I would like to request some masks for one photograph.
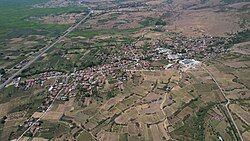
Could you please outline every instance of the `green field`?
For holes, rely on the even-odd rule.
[[[82,140],[90,141],[94,141],[94,140],[91,135],[87,132],[83,131],[82,134],[81,132],[77,139],[79,141],[84,141]]]
[[[30,16],[31,17],[38,17],[47,15],[52,14],[56,14],[72,12],[77,12],[85,10],[85,8],[83,7],[76,7],[54,8],[33,8],[32,5],[39,3],[49,1],[47,0],[15,0],[9,1],[5,0],[1,0],[0,3],[0,25],[1,23],[0,30],[0,39],[4,39],[17,37],[34,34],[43,35],[49,35],[53,37],[56,36],[63,31],[69,26],[67,25],[42,24],[37,22],[29,21]]]

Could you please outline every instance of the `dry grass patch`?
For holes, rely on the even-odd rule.
[[[62,116],[63,116],[63,112],[50,111],[46,113],[46,115],[41,119],[45,120],[54,121],[59,121]]]
[[[36,112],[31,116],[34,118],[40,118],[43,114],[43,112]]]
[[[50,140],[46,139],[40,137],[36,137],[31,140],[33,141],[48,141]]]
[[[23,137],[19,140],[22,141],[29,141],[31,139],[28,137]]]
[[[233,82],[234,77],[235,78],[232,74],[229,74],[219,71],[217,68],[210,66],[208,67],[207,67],[210,72],[218,82],[219,84],[222,88],[222,89],[226,90],[230,90],[234,88],[243,88],[241,87],[243,86],[238,83]]]
[[[158,17],[160,14],[156,12],[143,12],[139,11],[137,12],[113,12],[107,13],[97,16],[96,17],[87,21],[86,24],[91,26],[92,29],[111,29],[113,28],[124,29],[139,28],[140,26],[140,22],[146,18],[147,17]]]
[[[163,137],[157,125],[151,125],[150,128],[153,138],[154,141],[158,141],[162,140],[162,136]]]
[[[244,140],[246,141],[250,141],[250,131],[247,131],[242,134]]]
[[[107,110],[111,107],[115,105],[124,100],[125,96],[119,95],[119,96],[114,97],[116,98],[112,98],[110,99],[101,106],[100,107],[101,110]]]
[[[125,125],[129,123],[129,121],[130,117],[126,114],[124,113],[122,114],[115,119],[115,121],[117,124],[121,124]]]
[[[240,25],[238,24],[240,20],[240,16],[235,12],[214,12],[211,10],[198,10],[200,11],[194,10],[195,11],[190,10],[189,11],[185,11],[178,19],[176,19],[170,27],[169,25],[169,30],[174,31],[181,32],[185,35],[190,36],[202,36],[203,34],[215,36],[226,36],[226,33],[235,33],[240,30],[241,30]]]
[[[242,42],[244,43],[235,44],[233,48],[232,47],[233,52],[234,52],[246,55],[250,55],[250,51],[249,46],[250,46],[250,42]]]
[[[250,110],[245,108],[244,110],[241,106],[240,106],[236,104],[232,104],[230,105],[229,106],[230,110],[236,114],[238,114],[236,115],[242,119],[240,120],[242,120],[249,125],[250,125],[250,117],[249,119],[250,115],[250,114],[248,110]]]
[[[6,103],[0,104],[0,109],[1,113],[0,111],[0,117],[1,117],[7,114],[11,108],[11,104],[8,102]]]

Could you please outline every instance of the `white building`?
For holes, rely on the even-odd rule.
[[[195,68],[195,65],[196,67],[199,63],[200,65],[200,62],[193,59],[183,59],[185,60],[180,60],[179,64],[180,63],[184,68]]]

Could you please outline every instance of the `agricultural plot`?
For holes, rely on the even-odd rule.
[[[158,132],[154,131],[149,131],[153,128],[159,128],[159,131],[161,131],[161,138],[169,138],[167,134],[163,132],[167,130],[163,126],[163,122],[165,118],[160,107],[162,100],[160,100],[163,95],[156,94],[154,93],[155,89],[151,87],[151,93],[140,95],[146,90],[142,89],[147,86],[147,89],[151,85],[157,81],[167,81],[172,75],[171,73],[165,72],[159,73],[141,73],[140,77],[143,78],[139,85],[135,80],[134,83],[138,84],[134,86],[129,83],[130,87],[130,91],[132,94],[122,92],[123,94],[110,99],[100,105],[99,112],[95,113],[91,116],[87,120],[84,125],[84,129],[85,128],[95,135],[96,134],[98,138],[106,140],[110,140],[115,139],[119,136],[120,139],[125,138],[129,140],[148,138],[140,128],[144,125],[150,126],[144,128],[152,133],[154,137],[158,137]],[[111,129],[112,133],[103,132],[99,129]],[[162,80],[160,78],[161,75],[167,76]],[[162,124],[157,125],[161,122]],[[133,74],[138,76],[138,74]]]
[[[222,140],[231,141],[249,138],[249,67],[249,2],[221,0],[194,0],[190,1],[182,0],[121,0],[116,1],[110,0],[16,0],[9,2],[2,0],[0,4],[0,19],[1,23],[0,32],[0,83],[4,81],[35,57],[47,46],[54,43],[53,47],[42,54],[39,58],[10,81],[0,92],[0,140],[12,140],[20,138],[24,140],[54,140],[147,141],[184,140]],[[88,16],[77,28],[73,28],[84,16]],[[68,34],[60,38],[64,33]],[[60,42],[55,42],[59,38]]]
[[[250,127],[246,118],[248,113],[248,112],[244,111],[250,107],[245,104],[241,105],[241,103],[247,103],[249,98],[249,88],[248,86],[249,78],[246,76],[250,74],[249,73],[248,69],[243,66],[248,66],[250,62],[246,60],[247,56],[245,53],[241,52],[234,52],[223,55],[221,55],[217,61],[211,61],[208,68],[211,73],[216,77],[218,82],[221,86],[226,95],[227,98],[233,101],[229,106],[229,108],[233,116],[236,121],[236,125],[237,125],[242,134],[242,136],[247,133],[246,128]],[[243,45],[236,45],[235,48],[245,46]],[[237,67],[237,65],[241,66],[243,67]],[[247,50],[244,51],[247,52]]]
[[[3,1],[0,2],[1,16],[0,15],[1,23],[1,27],[0,38],[1,42],[0,46],[1,48],[0,63],[0,68],[4,68],[6,70],[6,74],[2,77],[1,81],[7,79],[8,75],[14,73],[16,70],[21,68],[26,62],[38,54],[36,53],[40,51],[45,47],[57,38],[70,26],[75,23],[78,19],[83,17],[85,13],[86,7],[82,6],[72,7],[43,8],[33,7],[35,4],[43,2],[34,0],[31,1],[23,0],[20,1],[13,1],[9,2]],[[50,18],[46,18],[49,16],[56,16],[61,14],[65,16],[60,17],[55,21],[50,21]],[[68,21],[65,21],[63,25],[59,24],[64,20],[62,19],[68,19]],[[75,14],[73,13],[81,15],[75,16],[71,14]],[[70,14],[72,15],[66,15]]]

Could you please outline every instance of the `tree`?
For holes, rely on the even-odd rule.
[[[115,97],[117,95],[113,92],[115,91],[109,91],[107,94],[107,99],[109,99]]]
[[[158,19],[155,24],[156,25],[160,25],[165,26],[166,24],[166,22],[161,19]]]
[[[7,121],[5,121],[7,118],[7,116],[5,116],[0,119],[0,123],[3,124]]]
[[[4,71],[6,70],[2,68],[0,70],[0,74],[3,75],[7,72]]]

